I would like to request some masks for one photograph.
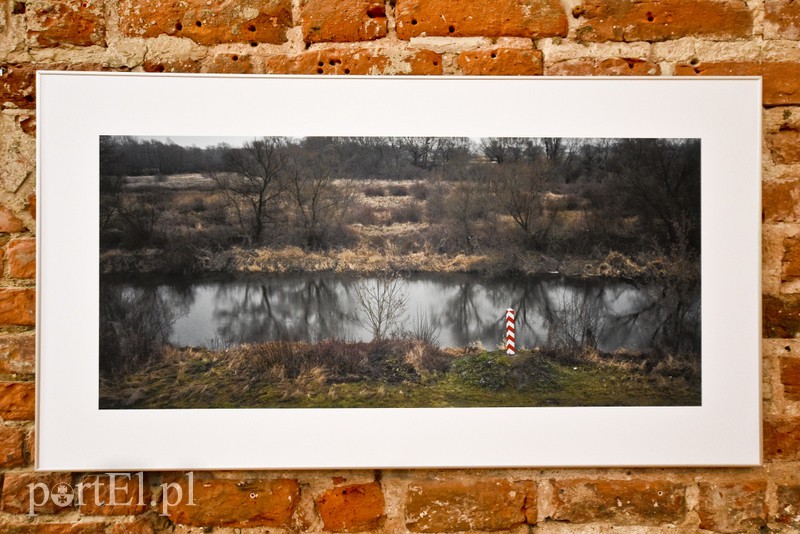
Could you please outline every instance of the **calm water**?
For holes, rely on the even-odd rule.
[[[497,280],[467,275],[425,275],[403,278],[401,290],[407,301],[405,312],[394,330],[414,332],[419,323],[435,324],[439,346],[462,347],[479,340],[489,350],[501,343],[504,332],[505,309],[511,307],[517,311],[517,346],[529,348],[550,346],[558,342],[587,341],[606,351],[619,349],[649,350],[657,343],[671,343],[670,336],[699,349],[700,325],[699,295],[678,298],[665,288],[602,280],[583,281],[560,277],[517,278]],[[310,341],[334,338],[356,341],[372,340],[371,330],[363,324],[364,310],[357,297],[356,284],[374,284],[375,280],[324,273],[282,274],[263,274],[219,280],[200,279],[194,282],[168,283],[141,282],[135,284],[104,281],[101,290],[127,304],[145,301],[148,308],[159,307],[158,318],[167,318],[166,337],[175,345],[217,348],[231,344],[261,342],[285,337]]]

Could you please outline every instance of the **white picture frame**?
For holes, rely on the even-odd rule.
[[[118,470],[607,466],[747,466],[761,463],[760,254],[761,78],[645,78],[351,77],[200,75],[39,71],[37,75],[37,364],[36,469],[51,471]],[[673,407],[239,409],[99,410],[98,405],[98,136],[107,135],[307,136],[312,135],[598,137],[701,138],[702,156],[702,406]]]

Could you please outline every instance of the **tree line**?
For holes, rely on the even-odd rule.
[[[686,250],[700,251],[700,143],[698,139],[586,139],[509,137],[476,139],[451,137],[265,137],[251,140],[238,147],[221,144],[203,149],[130,137],[106,136],[100,138],[101,222],[115,222],[145,233],[153,230],[159,209],[157,199],[137,199],[126,206],[121,196],[127,176],[200,173],[226,198],[227,210],[221,220],[235,221],[245,242],[256,244],[263,242],[266,228],[293,226],[300,245],[309,250],[331,247],[331,235],[349,222],[369,222],[355,212],[358,191],[338,180],[375,178],[423,181],[430,191],[423,196],[426,211],[415,219],[446,225],[449,238],[459,251],[472,252],[488,240],[487,228],[498,215],[510,217],[528,249],[545,250],[568,246],[563,239],[556,243],[552,228],[566,223],[560,217],[567,212],[582,214],[573,233],[584,243],[613,248],[656,246],[666,249],[679,243]]]

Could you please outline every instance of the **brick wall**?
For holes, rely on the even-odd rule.
[[[496,531],[557,533],[584,532],[654,532],[678,525],[678,531],[755,532],[766,525],[780,532],[800,528],[800,341],[800,262],[800,2],[794,0],[470,0],[123,0],[5,0],[0,11],[0,260],[0,464],[0,530],[43,533],[152,532],[173,527],[266,527],[270,530],[405,532]],[[145,479],[146,506],[40,506],[36,518],[28,518],[27,484],[94,481],[93,474],[33,474],[35,210],[35,70],[44,69],[188,72],[340,74],[651,75],[706,75],[759,74],[764,76],[763,194],[763,273],[764,467],[748,469],[636,469],[275,472],[224,472],[196,474],[195,507],[175,507],[168,517],[159,516],[162,482],[184,480],[179,473],[149,473]],[[99,489],[108,494],[108,480],[101,477]],[[588,96],[581,106],[600,105]]]

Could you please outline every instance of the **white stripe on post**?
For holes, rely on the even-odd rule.
[[[515,355],[515,313],[513,309],[509,308],[506,311],[506,353],[509,355]]]

